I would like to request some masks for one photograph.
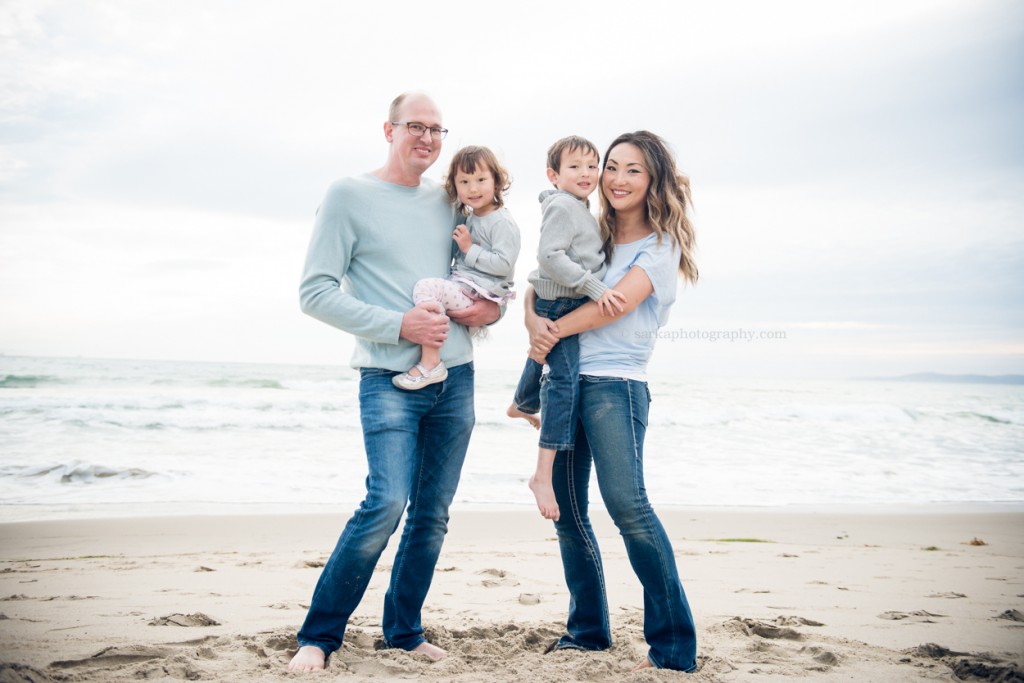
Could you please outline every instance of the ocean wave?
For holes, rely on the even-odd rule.
[[[0,417],[6,424],[0,426],[0,435],[16,422],[21,429],[108,430],[166,430],[201,431],[231,429],[249,430],[346,429],[359,423],[355,399],[344,401],[283,399],[283,394],[273,401],[252,397],[226,397],[186,395],[146,397],[132,393],[121,396],[121,400],[111,401],[109,397],[88,395],[77,392],[71,395],[28,397],[24,399],[9,395],[6,400],[0,394]]]
[[[0,411],[0,503],[75,505],[188,501],[315,503],[362,497],[365,467],[356,372],[345,368],[245,364],[0,358]],[[1017,387],[895,383],[686,381],[665,380],[654,393],[648,434],[649,488],[656,499],[691,503],[762,504],[893,501],[1022,500],[1024,465],[1020,445],[1024,436],[1024,389]],[[481,372],[477,375],[476,414],[478,421],[458,498],[483,503],[532,504],[532,497],[522,481],[529,473],[537,435],[524,421],[508,419],[504,413],[512,392],[507,373]]]
[[[49,375],[35,375],[31,374],[27,375],[6,374],[0,377],[0,388],[34,388],[44,385],[65,383],[60,377]]]
[[[86,485],[108,481],[140,480],[160,475],[159,473],[136,467],[120,468],[77,462],[61,463],[32,466],[7,466],[0,468],[0,477],[12,477],[22,479],[47,479],[61,484]]]
[[[920,417],[913,411],[889,404],[846,404],[818,405],[793,403],[789,404],[751,406],[733,405],[721,409],[679,410],[670,414],[665,414],[652,404],[651,421],[654,425],[672,427],[709,427],[732,426],[754,423],[846,423],[852,425],[886,423],[892,424],[917,422]]]
[[[1021,424],[1021,421],[1005,416],[998,416],[986,413],[971,411],[961,411],[953,414],[954,417],[961,418],[975,419],[997,424]]]
[[[47,423],[51,427],[55,425],[71,430],[94,431],[98,434],[104,429],[110,430],[139,431],[170,431],[178,433],[201,433],[234,431],[241,432],[285,432],[311,430],[321,430],[328,432],[349,430],[358,425],[358,421],[350,419],[329,420],[312,418],[303,420],[300,415],[290,420],[288,415],[274,416],[277,420],[246,419],[242,417],[235,419],[210,419],[189,414],[178,420],[142,419],[138,420],[114,419],[99,417],[87,419],[74,417],[56,421],[52,420]]]
[[[285,388],[283,384],[277,380],[260,378],[218,378],[205,381],[205,385],[213,387],[230,387],[283,390]]]

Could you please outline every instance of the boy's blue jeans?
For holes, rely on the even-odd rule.
[[[450,368],[447,380],[412,392],[396,388],[391,381],[396,372],[380,369],[362,369],[360,387],[360,410],[368,468],[366,497],[348,522],[317,583],[306,619],[298,634],[299,646],[316,645],[328,655],[341,646],[348,620],[362,598],[378,560],[408,506],[406,520],[385,597],[382,625],[386,646],[410,650],[424,642],[421,611],[447,529],[448,509],[455,494],[474,422],[474,367],[470,363]]]
[[[569,450],[573,449],[578,413],[579,343],[577,334],[561,339],[549,352],[547,358],[549,373],[542,381],[542,365],[528,358],[521,375],[514,397],[514,405],[524,413],[534,414],[541,411],[541,423],[539,447],[554,450]],[[556,320],[586,303],[589,299],[585,297],[576,299],[562,298],[552,300],[536,298],[535,311],[541,317]]]
[[[582,421],[574,451],[558,452],[553,466],[553,488],[562,515],[555,523],[570,601],[567,631],[555,647],[601,650],[612,645],[603,567],[597,541],[588,516],[590,468],[596,467],[598,484],[605,506],[624,540],[629,561],[644,589],[644,634],[649,647],[648,658],[655,667],[691,672],[696,666],[696,629],[679,576],[671,544],[646,495],[643,474],[643,449],[650,399],[646,383],[633,380],[583,375],[580,379],[580,410]]]

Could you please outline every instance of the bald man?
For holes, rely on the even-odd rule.
[[[439,311],[414,307],[411,295],[415,282],[425,277],[447,278],[453,254],[452,232],[458,220],[440,185],[422,177],[438,158],[446,132],[438,107],[426,94],[406,93],[393,100],[382,132],[389,148],[385,164],[375,171],[335,182],[329,189],[317,213],[300,289],[302,311],[356,337],[356,345],[351,364],[360,370],[360,410],[368,468],[365,498],[348,522],[316,585],[308,614],[297,636],[300,648],[287,668],[305,673],[323,669],[330,654],[341,646],[348,620],[361,600],[380,556],[405,511],[406,518],[385,598],[382,625],[385,644],[441,660],[446,651],[424,640],[421,611],[447,529],[448,510],[456,490],[475,419],[472,347],[467,328],[490,324],[501,315],[497,305],[485,299],[447,317]],[[422,344],[440,348],[448,378],[413,392],[394,387],[392,377],[416,365]]]

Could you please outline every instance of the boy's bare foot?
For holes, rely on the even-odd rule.
[[[509,406],[506,412],[507,416],[514,418],[520,418],[524,419],[537,430],[539,430],[541,425],[539,417],[535,414],[526,413],[520,410],[514,405],[514,404]]]
[[[428,642],[424,642],[412,650],[412,652],[423,655],[434,661],[438,661],[445,658],[447,656],[447,652],[441,648],[434,645]]]
[[[311,672],[325,669],[325,656],[323,650],[316,646],[301,646],[288,665],[288,671],[305,672]]]
[[[535,497],[539,509],[543,517],[554,521],[558,521],[560,514],[559,507],[556,501],[552,485],[550,481],[541,481],[534,475],[529,482],[529,486]]]
[[[633,672],[648,668],[653,668],[653,665],[647,657],[644,657],[641,661],[636,664],[631,671]]]

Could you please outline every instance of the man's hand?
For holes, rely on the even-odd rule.
[[[467,327],[479,327],[495,322],[500,317],[500,308],[497,303],[484,299],[477,299],[472,305],[467,308],[456,311],[454,310],[447,312],[452,320]]]
[[[404,314],[400,331],[400,336],[418,345],[439,348],[444,344],[449,329],[448,318],[443,314],[443,310],[437,303],[427,303],[415,307],[409,310]]]
[[[455,228],[453,235],[453,238],[456,242],[460,250],[463,254],[467,254],[473,243],[471,234],[465,225],[460,225]]]

